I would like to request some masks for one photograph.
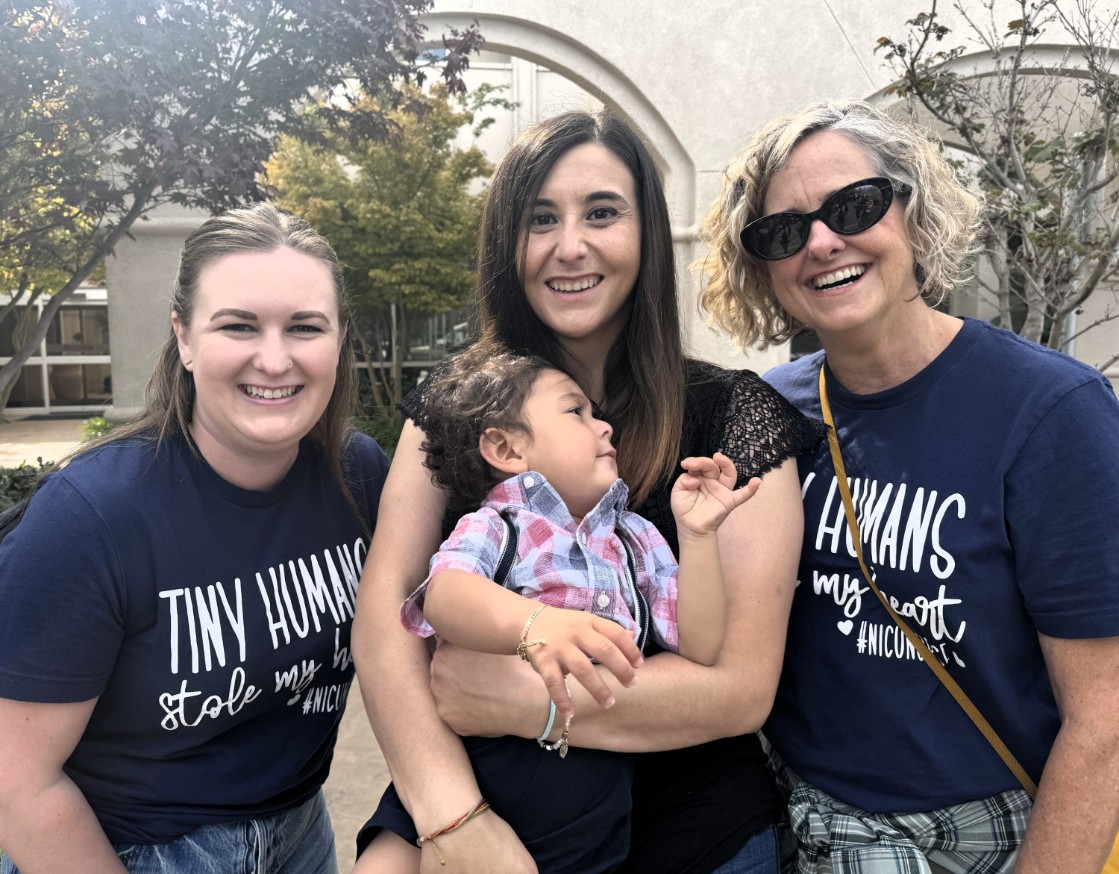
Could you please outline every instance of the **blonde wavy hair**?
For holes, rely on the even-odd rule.
[[[805,328],[775,300],[765,263],[746,253],[739,239],[744,226],[764,214],[764,201],[773,177],[785,166],[796,146],[810,134],[831,129],[847,137],[868,155],[876,174],[890,179],[904,211],[904,220],[914,257],[914,271],[921,297],[934,306],[943,302],[954,289],[970,278],[980,246],[982,196],[964,186],[941,153],[938,141],[921,128],[892,117],[863,101],[826,99],[807,104],[794,113],[774,118],[750,140],[725,171],[722,190],[700,224],[700,238],[709,252],[691,266],[705,277],[699,303],[710,324],[730,334],[743,347],[784,342]]]

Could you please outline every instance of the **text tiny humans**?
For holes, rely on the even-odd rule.
[[[171,673],[179,673],[180,628],[185,625],[191,652],[191,673],[198,674],[203,660],[207,672],[211,671],[214,661],[223,668],[227,661],[225,630],[226,623],[237,641],[239,661],[243,663],[246,657],[245,621],[240,577],[234,580],[232,604],[221,581],[205,586],[188,587],[161,591],[158,597],[168,601],[170,620],[170,643]],[[185,622],[180,619],[180,613],[185,618]]]
[[[322,631],[321,619],[329,613],[331,620],[336,626],[353,617],[355,600],[365,551],[364,545],[359,539],[351,551],[338,546],[336,556],[324,551],[321,564],[317,555],[311,556],[309,562],[301,559],[269,568],[267,582],[261,573],[256,573],[256,582],[264,604],[274,649],[292,642],[293,638],[304,639],[311,633]]]

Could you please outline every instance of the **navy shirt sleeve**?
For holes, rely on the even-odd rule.
[[[1087,638],[1115,635],[1119,622],[1119,552],[1114,545],[1119,532],[1119,401],[1104,379],[1093,379],[1061,396],[1050,408],[1039,411],[1037,424],[1027,437],[1007,476],[1006,515],[1014,550],[1015,576],[1037,630],[1052,637]]]
[[[0,652],[0,696],[43,703],[77,702],[99,697],[109,678],[124,634],[127,597],[121,582],[121,565],[117,548],[98,513],[62,473],[49,477],[35,495],[22,520],[0,548],[0,574],[3,608],[0,612]]]

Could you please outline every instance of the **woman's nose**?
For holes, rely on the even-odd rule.
[[[827,227],[819,218],[813,220],[809,228],[809,237],[806,247],[811,255],[819,260],[826,260],[832,257],[839,251],[846,247],[846,241],[844,237]]]
[[[282,337],[271,336],[266,333],[262,337],[254,359],[254,366],[262,372],[272,375],[282,374],[292,367],[293,360],[289,350]]]
[[[563,223],[560,227],[557,248],[557,256],[562,260],[576,260],[584,256],[586,252],[584,229],[576,223]]]

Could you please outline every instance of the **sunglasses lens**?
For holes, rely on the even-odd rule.
[[[783,212],[764,217],[749,224],[742,232],[741,239],[745,248],[757,257],[767,260],[780,260],[790,257],[800,251],[807,242],[812,222],[818,219],[834,232],[843,235],[853,235],[869,229],[884,217],[892,202],[893,190],[887,178],[876,178],[855,183],[834,193],[825,199],[819,211],[811,213]]]
[[[821,218],[827,226],[837,233],[845,235],[856,234],[869,228],[881,220],[886,211],[885,198],[881,189],[875,185],[866,184],[841,192],[829,200]]]
[[[793,255],[803,247],[807,238],[808,222],[805,216],[793,213],[782,213],[765,218],[750,225],[748,229],[746,244],[751,251],[760,257],[770,260],[779,260]]]

